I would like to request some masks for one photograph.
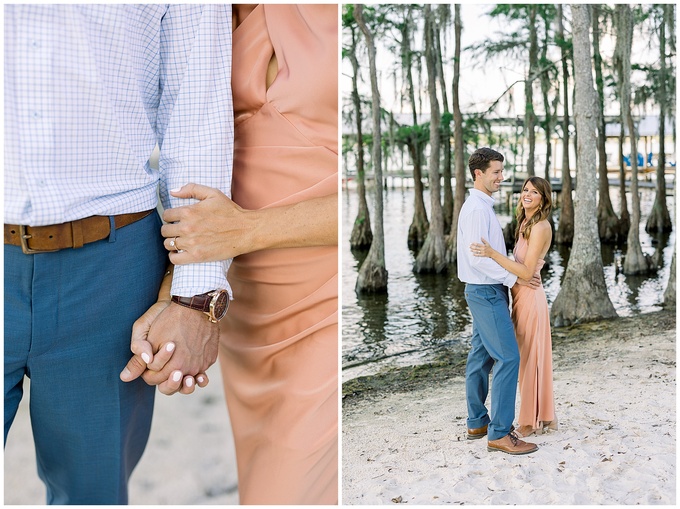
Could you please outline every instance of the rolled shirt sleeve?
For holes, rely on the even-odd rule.
[[[165,208],[192,204],[197,200],[180,199],[170,196],[169,191],[193,182],[218,189],[231,198],[233,151],[233,105],[231,93],[231,7],[227,5],[171,5],[162,21],[160,42],[161,50],[160,84],[162,91],[158,110],[157,129],[159,140],[160,198]],[[175,268],[171,294],[183,296],[191,296],[217,289],[225,289],[232,295],[226,276],[231,259],[215,262],[179,265]]]

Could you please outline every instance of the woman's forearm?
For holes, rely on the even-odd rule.
[[[513,260],[496,251],[494,251],[491,258],[508,271],[522,279],[528,280],[533,277],[533,272],[530,268],[523,264]]]
[[[246,252],[266,249],[338,245],[338,194],[334,194],[323,197],[311,199],[285,206],[255,210],[244,211],[246,215],[246,221],[250,226],[247,230],[247,244],[251,248]]]

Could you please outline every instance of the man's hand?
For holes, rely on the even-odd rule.
[[[199,387],[205,387],[209,381],[204,371],[216,361],[219,341],[219,330],[217,325],[209,322],[203,313],[166,301],[157,303],[139,319],[134,323],[131,347],[134,355],[120,374],[121,380],[128,382],[141,376],[148,385],[159,385],[159,391],[167,395],[179,392],[186,394],[194,392],[194,375]]]
[[[160,371],[145,371],[142,377],[150,385],[159,385],[159,390],[166,394],[176,392],[171,384],[166,384],[164,391],[163,382],[181,382],[182,377],[188,375],[194,376],[204,372],[217,360],[219,337],[219,326],[210,322],[202,312],[172,303],[163,310],[152,324],[148,334],[148,340],[156,351],[164,344],[171,342],[175,344],[175,349],[171,358]]]
[[[540,287],[541,285],[541,280],[540,275],[535,274],[532,278],[531,280],[527,280],[520,278],[517,279],[516,284],[520,284],[519,285],[531,287],[532,289],[536,289]]]

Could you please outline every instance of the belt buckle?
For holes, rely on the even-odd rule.
[[[31,254],[47,252],[55,252],[59,249],[53,250],[37,250],[31,249],[28,245],[28,241],[32,236],[27,231],[27,226],[23,225],[20,225],[20,238],[22,250],[24,254]]]

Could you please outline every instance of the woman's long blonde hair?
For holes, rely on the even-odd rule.
[[[550,183],[541,177],[533,176],[526,179],[523,184],[521,189],[519,202],[516,210],[517,226],[515,234],[515,241],[519,239],[520,233],[525,239],[529,238],[532,227],[539,222],[546,219],[550,216],[552,209],[552,189]],[[542,197],[541,204],[538,211],[530,218],[522,231],[520,231],[522,224],[526,218],[525,211],[522,203],[521,194],[529,181],[535,187]]]

